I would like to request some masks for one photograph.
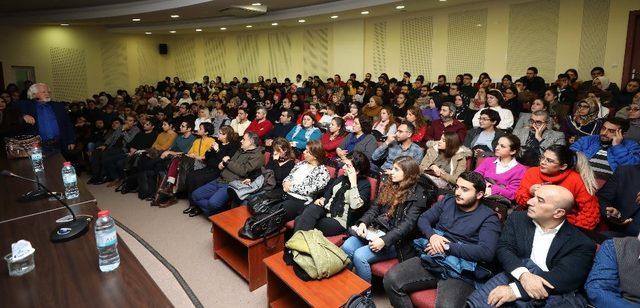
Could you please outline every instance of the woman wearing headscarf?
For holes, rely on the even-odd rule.
[[[573,115],[568,115],[565,122],[564,129],[565,135],[569,143],[571,144],[584,136],[588,136],[598,134],[602,124],[598,119],[599,110],[597,101],[592,98],[587,98],[577,102],[575,111]]]

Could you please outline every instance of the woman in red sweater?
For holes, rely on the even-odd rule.
[[[419,144],[417,145],[421,145],[422,141],[425,139],[428,128],[428,124],[421,111],[419,107],[415,106],[411,106],[407,111],[406,120],[414,125],[415,130],[411,138],[413,142]]]
[[[336,150],[342,142],[347,133],[345,127],[345,122],[342,118],[338,117],[334,117],[331,121],[328,130],[324,133],[322,135],[321,139],[322,145],[326,153],[326,159],[333,161],[337,157]]]
[[[600,213],[598,199],[594,196],[596,189],[596,183],[593,172],[589,166],[587,161],[583,154],[576,154],[570,150],[567,145],[556,145],[549,146],[541,157],[540,166],[530,168],[525,174],[516,195],[516,201],[523,210],[527,208],[527,201],[533,197],[535,192],[541,185],[550,184],[562,186],[572,192],[575,202],[572,212],[567,215],[567,220],[572,224],[578,227],[588,230],[593,230],[599,222]]]

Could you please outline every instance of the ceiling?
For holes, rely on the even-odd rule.
[[[177,34],[192,33],[197,27],[206,32],[220,31],[223,26],[229,31],[240,30],[254,30],[264,28],[273,28],[272,23],[277,22],[279,27],[290,27],[302,25],[297,20],[305,19],[305,24],[325,23],[331,21],[330,16],[338,15],[339,20],[358,18],[369,18],[451,6],[472,2],[480,2],[485,0],[407,0],[403,1],[391,0],[336,0],[332,1],[320,0],[247,0],[243,1],[231,0],[137,0],[131,1],[117,0],[30,0],[21,2],[7,1],[0,1],[0,23],[39,25],[57,25],[64,23],[73,26],[99,26],[108,28],[111,32],[167,34],[172,30]],[[222,14],[220,10],[236,5],[250,5],[258,1],[269,9],[266,14],[253,17],[235,17]],[[368,16],[360,13],[365,10],[369,11]],[[133,22],[132,18],[140,18],[139,22]],[[395,8],[399,5],[404,5],[402,9]],[[246,25],[252,25],[252,29],[247,29]],[[180,18],[171,18],[175,14]]]

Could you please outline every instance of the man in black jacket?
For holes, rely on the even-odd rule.
[[[601,209],[601,215],[609,222],[610,230],[606,231],[605,235],[612,237],[636,236],[640,231],[640,165],[629,165],[619,167],[609,179],[606,183],[597,193]]]
[[[553,185],[543,185],[528,202],[529,207],[526,212],[514,212],[509,216],[498,244],[497,257],[504,270],[475,291],[468,299],[468,304],[472,307],[492,307],[514,302],[544,306],[557,307],[570,306],[581,307],[587,304],[586,300],[577,292],[583,285],[591,268],[595,251],[595,244],[585,235],[566,221],[566,214],[570,212],[574,202],[571,192],[564,187]]]

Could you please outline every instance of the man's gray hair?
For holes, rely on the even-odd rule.
[[[47,86],[46,84],[42,83],[36,83],[32,85],[31,85],[28,90],[27,93],[27,98],[31,100],[35,98],[39,88],[43,86]]]
[[[544,110],[537,110],[532,113],[532,115],[539,116],[545,116],[545,119],[548,121],[550,117],[550,115],[548,111]]]
[[[245,132],[245,135],[247,135],[251,141],[254,146],[257,147],[260,145],[260,138],[258,134],[254,132]]]

